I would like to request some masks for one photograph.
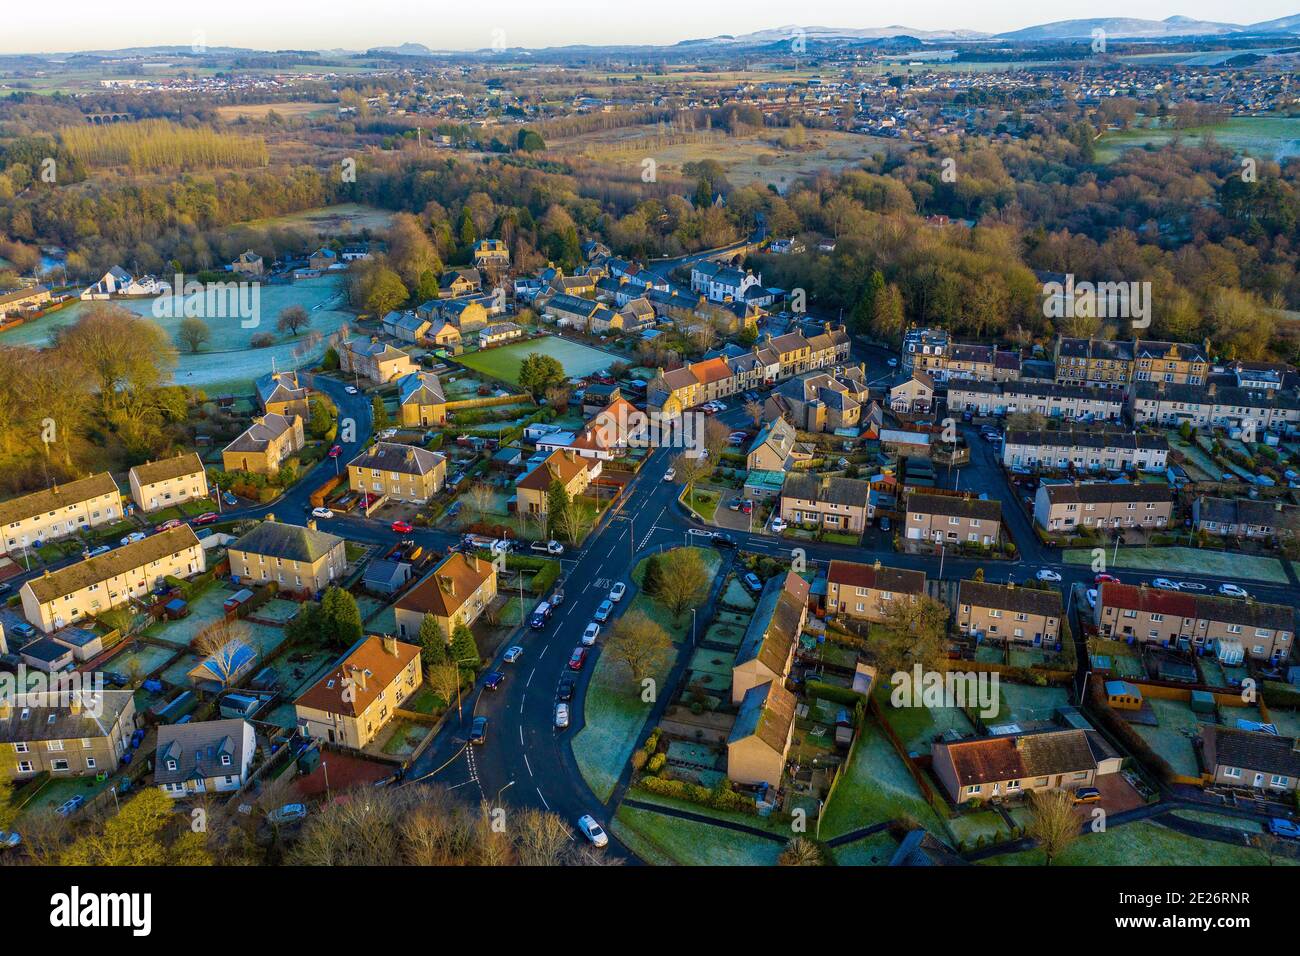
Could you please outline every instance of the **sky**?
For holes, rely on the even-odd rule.
[[[803,25],[864,28],[899,24],[923,30],[962,28],[995,33],[1055,20],[1112,16],[1160,19],[1176,14],[1202,19],[1249,23],[1300,13],[1300,0],[1255,0],[1229,5],[1216,0],[1114,0],[1109,5],[1090,0],[1061,0],[1049,6],[1024,0],[982,0],[977,4],[930,0],[900,5],[869,5],[845,0],[750,0],[707,3],[700,0],[654,0],[654,4],[612,4],[605,0],[499,0],[492,4],[414,0],[255,0],[61,0],[57,3],[6,0],[1,16],[0,53],[64,52],[158,45],[234,46],[261,49],[355,49],[417,41],[433,49],[466,50],[500,46],[539,47],[578,44],[654,44],[780,27],[792,23],[792,12]]]

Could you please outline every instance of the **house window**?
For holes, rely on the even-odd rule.
[[[1271,786],[1279,788],[1285,788],[1289,783],[1289,779],[1287,776],[1274,774],[1271,778]]]
[[[65,759],[56,759],[51,762],[51,770],[56,772],[69,770],[69,762]]]
[[[1230,767],[1224,767],[1222,771],[1224,778],[1240,779],[1242,776],[1242,771],[1240,768]]]
[[[19,773],[30,773],[33,769],[33,765],[31,761],[19,761],[17,764],[17,769]]]
[[[91,770],[96,769],[96,762],[95,758],[91,757],[86,757],[86,768]]]
[[[20,753],[29,753],[29,747],[27,743],[24,742],[14,743],[15,752]]]
[[[1008,791],[1019,790],[1021,785],[1019,780],[1008,781],[1006,788]]]
[[[968,795],[978,794],[981,790],[981,785],[972,785],[965,788]]]

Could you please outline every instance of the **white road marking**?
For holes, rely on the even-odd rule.
[[[539,798],[541,799],[546,810],[549,812],[550,810],[549,804],[540,790],[540,788],[536,788]]]
[[[523,756],[526,768],[528,771],[531,777],[534,775],[532,769],[526,753]]]
[[[530,673],[526,681],[525,686],[527,687],[531,685],[531,681],[536,672],[535,666]]]

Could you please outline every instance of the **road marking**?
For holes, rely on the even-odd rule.
[[[536,788],[539,798],[541,799],[546,810],[549,812],[550,810],[549,804],[540,790],[540,788]]]
[[[536,672],[535,666],[530,673],[526,681],[525,686],[527,687],[531,685],[531,681]]]
[[[519,733],[520,745],[523,746],[524,744],[524,735],[522,723],[519,727]]]
[[[527,771],[528,770],[530,777],[534,776],[527,754],[525,753],[523,757]]]

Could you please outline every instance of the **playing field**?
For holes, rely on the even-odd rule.
[[[619,358],[611,353],[553,336],[547,337],[458,356],[456,360],[467,367],[513,384],[518,384],[519,369],[529,354],[539,353],[554,357],[561,363],[567,376],[579,377],[610,368]]]

